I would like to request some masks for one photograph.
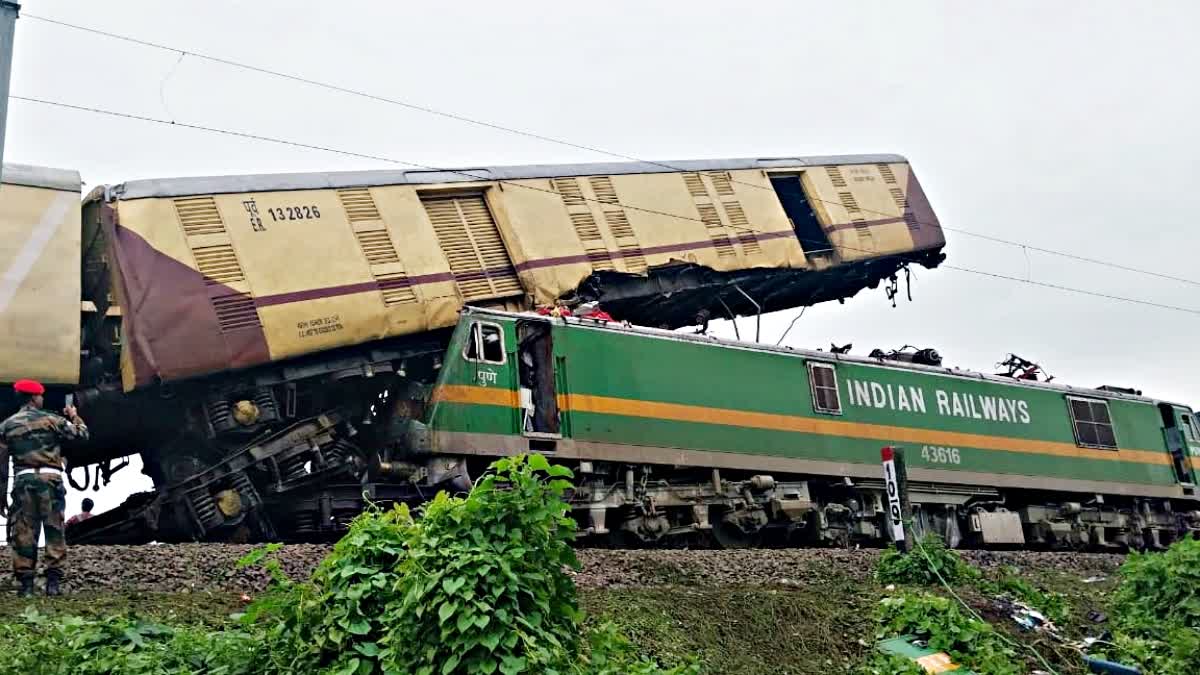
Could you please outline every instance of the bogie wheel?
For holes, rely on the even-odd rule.
[[[762,531],[747,532],[733,523],[726,520],[719,520],[713,524],[712,531],[713,538],[721,549],[739,549],[756,548],[762,544]]]

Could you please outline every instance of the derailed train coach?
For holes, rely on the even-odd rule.
[[[770,539],[811,544],[884,542],[886,495],[880,468],[881,446],[906,447],[910,497],[918,530],[940,532],[951,544],[1093,548],[1158,548],[1200,528],[1200,506],[1195,489],[1200,448],[1200,426],[1191,408],[1115,387],[1083,388],[875,358],[779,348],[593,321],[469,311],[457,328],[423,422],[410,428],[402,446],[410,457],[458,458],[462,470],[479,471],[478,457],[539,452],[572,466],[578,475],[572,504],[583,535],[646,543],[702,535],[728,546],[748,546]]]
[[[81,178],[75,171],[5,163],[0,188],[0,363],[0,383],[23,378],[35,378],[50,384],[75,385],[79,380],[81,298],[79,268],[81,252],[80,205]]]
[[[300,422],[326,415],[379,425],[397,388],[380,386],[389,376],[416,385],[433,381],[458,312],[468,304],[511,310],[593,302],[618,319],[668,328],[844,298],[889,280],[911,263],[933,268],[943,259],[941,228],[908,162],[894,155],[469,168],[443,171],[388,171],[144,180],[97,188],[83,201],[80,297],[85,311],[77,403],[94,428],[91,442],[67,450],[72,465],[100,464],[98,475],[108,478],[115,457],[138,453],[160,492],[196,476],[221,474],[219,463]],[[221,502],[197,494],[195,503],[162,519],[179,538],[227,537],[230,517],[218,517],[221,507],[241,518],[263,499],[264,484],[226,485]],[[302,467],[321,467],[291,499],[311,505],[309,487],[378,463],[377,440],[364,430],[329,453],[298,455],[277,470],[273,493]],[[161,492],[152,502],[184,503]],[[293,530],[285,518],[277,525],[281,536]],[[266,537],[272,526],[246,526]]]
[[[585,300],[599,301],[608,313],[640,325],[672,327],[843,298],[887,278],[907,263],[938,265],[945,238],[917,179],[902,156],[881,155],[784,159],[502,167],[454,170],[251,176],[134,181],[93,191],[84,204],[84,300],[134,310],[124,315],[120,372],[125,390],[451,326],[465,303],[521,308]]]

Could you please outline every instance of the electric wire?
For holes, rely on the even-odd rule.
[[[38,15],[25,13],[22,17],[142,46],[187,56],[332,91],[401,107],[460,122],[563,146],[659,167],[678,172],[685,170],[663,162],[647,160],[622,153],[487,121],[396,98],[381,95],[209,54],[180,48]],[[1010,246],[1023,248],[1082,262],[1196,286],[1200,286],[1200,281],[1067,252],[943,225],[939,223],[916,220],[918,224]],[[902,218],[904,214],[889,213],[859,206],[859,210],[888,218]],[[729,177],[730,182],[761,190],[773,190],[769,187]],[[836,206],[843,206],[841,202],[810,196],[809,199]],[[745,231],[760,232],[749,227],[728,225]]]
[[[9,99],[100,115],[207,132],[232,137],[252,140],[407,166],[428,170],[462,175],[473,180],[495,182],[499,184],[560,196],[557,191],[526,184],[477,175],[465,170],[443,168],[406,160],[284,139],[258,134],[170,120],[142,115],[19,95],[10,95]],[[963,267],[943,264],[945,268],[1001,279],[1117,301],[1148,306],[1191,314],[1200,315],[1200,310],[1104,293],[1046,282],[1041,282]],[[630,205],[618,204],[624,208],[689,221],[704,223],[701,219],[688,216]],[[585,200],[612,207],[613,203],[584,197]],[[879,253],[846,246],[840,248],[875,254]],[[814,243],[806,240],[799,240],[803,243]]]

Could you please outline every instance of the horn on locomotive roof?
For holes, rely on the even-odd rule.
[[[878,359],[932,366],[940,366],[942,362],[942,357],[936,350],[931,348],[919,349],[911,345],[905,345],[899,349],[886,352],[877,348],[870,353],[869,357]]]
[[[1009,353],[1006,359],[996,364],[996,368],[1005,368],[1004,372],[997,373],[997,375],[1027,380],[1050,382],[1055,378],[1050,375],[1038,364],[1013,353]]]

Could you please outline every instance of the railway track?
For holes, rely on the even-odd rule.
[[[576,583],[585,588],[679,585],[802,585],[840,576],[852,581],[869,581],[879,550],[809,549],[707,550],[647,550],[579,549],[578,554],[582,567],[575,575]],[[267,576],[261,569],[237,569],[236,561],[256,546],[212,543],[126,546],[75,546],[69,552],[67,587],[73,593],[194,592],[255,592],[266,586]],[[1010,564],[1030,573],[1055,572],[1086,578],[1111,575],[1124,558],[1122,554],[1013,551],[963,551],[964,558],[986,570]],[[279,559],[285,572],[295,579],[306,578],[331,548],[324,545],[287,545],[280,550]],[[0,588],[7,588],[12,580],[7,569],[0,572]],[[8,550],[0,546],[0,559],[7,559]]]

